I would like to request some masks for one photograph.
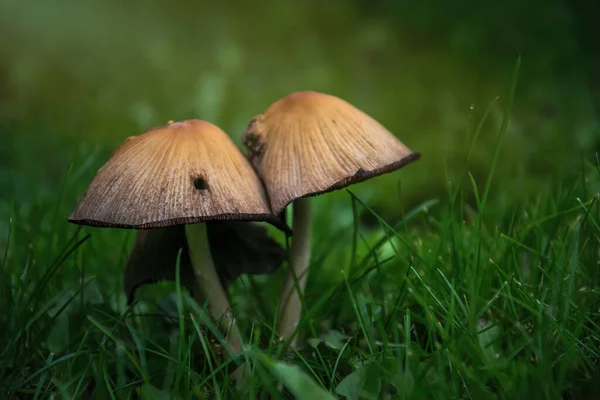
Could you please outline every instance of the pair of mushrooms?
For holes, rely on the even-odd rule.
[[[292,228],[294,232],[289,257],[291,266],[282,291],[278,327],[280,335],[287,340],[294,334],[301,315],[301,295],[305,286],[311,254],[311,210],[309,197],[339,189],[400,168],[419,157],[374,119],[343,100],[330,95],[308,91],[292,93],[272,104],[264,113],[253,118],[243,134],[243,142],[248,152],[246,159],[223,130],[207,122],[194,120],[172,123],[126,140],[99,171],[69,220],[74,223],[93,226],[143,229],[139,233],[128,263],[125,284],[130,293],[145,280],[131,276],[173,279],[175,258],[182,247],[181,265],[182,283],[206,296],[211,317],[222,320],[229,331],[228,340],[233,352],[241,350],[240,334],[230,310],[226,286],[241,273],[261,273],[273,271],[287,258],[284,250],[268,236],[265,229],[247,222],[265,221],[291,235],[282,217],[287,206],[293,202]]]

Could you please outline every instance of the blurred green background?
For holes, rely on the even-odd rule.
[[[522,55],[522,65],[515,105],[491,195],[494,200],[490,211],[502,215],[503,205],[539,192],[556,177],[567,178],[600,147],[599,105],[600,101],[600,32],[596,19],[600,9],[593,1],[532,0],[528,1],[411,1],[373,0],[213,2],[199,1],[0,0],[0,245],[6,242],[8,218],[27,214],[28,225],[17,226],[14,234],[23,238],[35,232],[51,232],[62,225],[97,170],[121,141],[169,120],[201,118],[221,126],[239,145],[241,133],[250,118],[290,91],[311,89],[340,96],[375,117],[413,149],[422,153],[422,159],[400,171],[366,182],[353,189],[384,218],[395,222],[409,207],[445,194],[448,180],[462,179],[469,140],[488,106],[493,103],[490,115],[473,150],[468,169],[481,184],[490,166],[515,60]],[[340,229],[353,223],[348,195],[342,191],[318,198],[315,210],[320,225]],[[102,239],[130,237],[128,232],[96,230],[87,251],[105,265],[120,268],[125,250],[107,253]],[[315,246],[332,232],[317,228]],[[47,213],[48,203],[56,208]]]

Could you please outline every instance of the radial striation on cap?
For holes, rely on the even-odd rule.
[[[273,212],[278,215],[293,199],[316,195],[343,188],[376,176],[396,170],[419,158],[419,154],[413,152],[378,122],[352,105],[337,97],[312,91],[293,93],[272,104],[264,113],[253,118],[243,134],[243,141],[248,150],[250,159],[265,183]]]
[[[188,120],[153,129],[141,135],[129,138],[115,150],[111,157],[99,171],[68,221],[78,224],[105,227],[138,228],[152,228],[195,223],[213,220],[267,221],[283,229],[281,221],[272,214],[262,184],[248,161],[226,134],[219,128],[207,122],[196,120]]]

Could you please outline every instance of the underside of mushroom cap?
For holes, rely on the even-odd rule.
[[[265,183],[273,212],[278,215],[293,199],[317,195],[340,189],[382,174],[394,171],[419,158],[421,154],[413,152],[383,126],[371,117],[345,101],[334,96],[310,91],[293,93],[272,104],[264,113],[254,118],[243,134],[243,141],[248,151],[249,158]]]
[[[287,257],[285,249],[269,236],[266,227],[259,224],[230,221],[209,221],[206,226],[211,255],[214,261],[221,284],[225,290],[242,274],[269,274],[277,270]],[[184,225],[164,228],[138,231],[135,242],[124,271],[124,285],[129,305],[133,301],[137,288],[145,284],[165,280],[176,281],[176,267],[178,255],[181,248],[180,271],[180,283],[193,293],[196,289],[195,277],[188,250],[188,246]]]
[[[225,133],[215,125],[199,120],[188,120],[153,129],[141,135],[129,138],[115,150],[111,157],[99,171],[68,221],[73,223],[94,226],[144,229],[196,223],[215,220],[265,221],[287,231],[285,224],[271,212],[263,186],[249,162]]]

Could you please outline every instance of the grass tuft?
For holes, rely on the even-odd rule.
[[[352,218],[343,230],[319,226],[319,237],[329,239],[331,246],[316,246],[299,334],[301,348],[290,351],[276,338],[274,317],[277,305],[265,288],[275,285],[276,277],[245,278],[234,285],[232,292],[245,336],[245,351],[232,361],[227,356],[227,344],[217,326],[181,287],[181,282],[153,287],[132,306],[126,306],[119,275],[130,245],[130,236],[93,229],[77,229],[59,221],[66,208],[62,204],[72,180],[85,174],[71,164],[56,202],[26,208],[13,204],[0,266],[0,398],[214,399],[238,398],[475,399],[555,398],[588,399],[600,397],[597,382],[600,377],[600,243],[600,159],[584,160],[576,174],[557,177],[530,198],[508,199],[498,206],[500,188],[493,178],[502,165],[501,149],[515,95],[520,63],[519,59],[498,134],[496,149],[484,180],[469,172],[469,156],[493,105],[485,113],[466,146],[465,166],[459,182],[447,182],[446,192],[438,198],[425,200],[392,222],[378,215],[366,200],[347,190]],[[251,372],[243,389],[231,383],[232,371],[243,362]]]

